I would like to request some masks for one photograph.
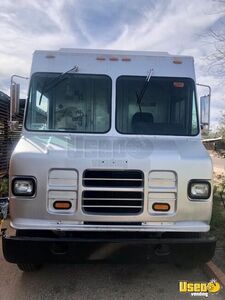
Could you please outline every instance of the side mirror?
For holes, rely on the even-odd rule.
[[[205,129],[209,130],[210,122],[210,95],[206,95],[201,97],[200,98],[200,117],[201,127],[203,130]]]
[[[200,97],[200,119],[201,129],[204,131],[202,132],[208,134],[210,127],[210,113],[211,95],[211,87],[208,85],[197,83],[196,84],[196,85],[208,89],[208,95],[207,95]]]
[[[11,76],[10,95],[10,121],[9,123],[11,132],[12,131],[17,130],[18,125],[18,121],[13,121],[15,114],[18,115],[20,114],[20,85],[15,82],[14,80],[15,76],[16,78],[29,79],[29,78],[17,75],[13,75]]]
[[[11,119],[14,114],[19,114],[19,106],[20,90],[20,85],[12,81],[11,83],[10,90],[10,111]]]

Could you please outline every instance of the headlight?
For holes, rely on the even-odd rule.
[[[207,199],[210,197],[211,193],[211,185],[208,181],[202,180],[192,180],[189,182],[188,189],[188,196],[192,199]]]
[[[35,192],[35,182],[34,178],[27,178],[23,177],[25,178],[14,178],[12,182],[12,193],[16,196],[33,196]]]

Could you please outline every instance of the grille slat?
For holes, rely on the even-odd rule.
[[[142,172],[138,170],[123,170],[119,171],[93,170],[86,170],[83,175],[83,184],[87,189],[83,192],[82,199],[82,205],[83,211],[87,213],[102,214],[138,214],[142,212],[143,208],[143,193],[144,177]],[[103,188],[100,190],[94,190],[90,188],[96,188]],[[88,186],[90,189],[88,190]],[[132,191],[130,190],[132,187]]]
[[[134,199],[126,198],[87,198],[83,197],[83,200],[104,200],[109,201],[107,200],[111,201],[109,200],[121,201],[122,199],[122,201],[126,200],[131,201],[136,201],[141,199],[137,198],[132,198]]]
[[[86,180],[98,180],[105,181],[109,180],[112,181],[110,180],[117,181],[142,181],[142,179],[138,179],[122,178],[84,178],[84,182]]]
[[[107,208],[139,208],[143,207],[141,205],[139,206],[127,206],[117,205],[119,206],[114,205],[110,206],[112,205],[108,205],[107,204]],[[89,207],[101,208],[106,207],[105,205],[83,205],[83,207],[87,207],[91,208]]]
[[[100,170],[86,170],[83,175],[83,185],[87,187],[143,187],[143,174],[141,171],[131,170],[112,171]]]

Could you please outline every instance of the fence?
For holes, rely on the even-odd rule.
[[[20,115],[17,116],[13,119],[19,121],[19,127],[17,131],[10,132],[9,128],[10,106],[10,98],[4,93],[0,91],[0,178],[8,174],[8,170],[10,157],[13,150],[20,137],[21,133],[23,116],[23,108],[21,108],[21,110]]]
[[[5,94],[1,92],[0,93],[0,177],[5,176],[3,175],[7,174],[9,160],[8,143],[9,135],[8,126],[9,116],[10,106],[10,102],[9,97]]]

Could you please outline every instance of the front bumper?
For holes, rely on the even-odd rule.
[[[92,233],[88,232],[64,233],[64,236],[57,236],[56,234],[44,231],[23,231],[17,236],[8,236],[4,234],[2,239],[3,251],[5,259],[9,262],[14,263],[33,263],[54,262],[67,263],[97,262],[128,262],[157,261],[172,261],[176,263],[191,262],[196,264],[208,262],[213,256],[216,244],[215,238],[211,237],[198,237],[197,235],[184,233],[175,234],[171,233],[166,235],[148,235],[143,233],[99,232]]]

